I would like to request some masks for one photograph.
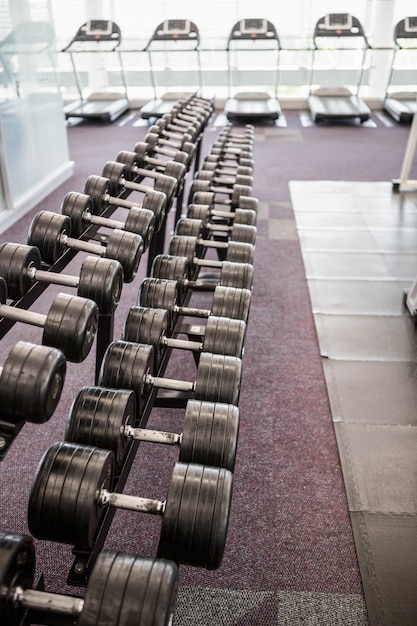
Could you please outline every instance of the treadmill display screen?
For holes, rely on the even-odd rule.
[[[405,20],[405,31],[408,32],[417,32],[417,16],[412,16],[410,17],[406,17]]]
[[[267,29],[267,21],[264,19],[257,19],[245,19],[241,21],[241,32],[245,34],[262,34],[266,33]]]
[[[325,28],[329,30],[350,30],[352,27],[352,15],[345,13],[338,13],[336,14],[328,14],[325,18]]]
[[[111,35],[112,31],[112,22],[107,20],[89,20],[86,25],[86,34],[91,36],[100,35],[98,36],[107,35]]]
[[[190,20],[168,20],[164,22],[163,33],[168,35],[181,34],[188,34],[190,31]]]

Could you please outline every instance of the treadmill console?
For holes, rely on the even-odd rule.
[[[253,39],[273,39],[278,40],[277,32],[273,24],[268,20],[261,18],[250,18],[248,19],[242,19],[234,25],[229,36],[229,41],[234,40]]]
[[[171,20],[166,20],[158,25],[153,34],[150,41],[165,41],[174,40],[172,41],[181,40],[199,40],[199,34],[197,26],[191,21],[186,19],[173,19]]]
[[[70,43],[65,49],[65,50],[69,49],[72,44],[78,42],[112,42],[118,45],[121,43],[121,34],[120,27],[114,22],[110,20],[93,19],[95,20],[90,20],[80,26],[74,37]]]
[[[417,31],[417,16],[413,16],[409,17],[405,17],[405,31],[409,33],[416,33]]]
[[[324,21],[324,28],[328,30],[351,30],[352,26],[352,15],[345,13],[339,13],[335,14],[329,14],[325,16]]]

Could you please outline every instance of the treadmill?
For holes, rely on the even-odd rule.
[[[199,31],[195,23],[186,19],[169,19],[159,24],[154,31],[145,48],[148,54],[151,81],[154,93],[154,98],[145,104],[140,110],[140,114],[143,119],[160,118],[165,114],[170,112],[175,103],[180,100],[189,98],[195,93],[201,91],[202,85],[202,75],[199,48],[200,39],[199,35]],[[178,51],[185,52],[194,51],[197,58],[198,88],[192,92],[169,91],[159,96],[153,55],[157,52],[165,52],[169,53]],[[174,69],[171,64],[170,69]]]
[[[281,107],[277,96],[279,79],[279,57],[281,46],[275,26],[266,19],[253,18],[251,19],[242,19],[235,24],[230,33],[227,44],[228,64],[228,98],[226,102],[224,111],[228,120],[237,122],[248,123],[259,121],[275,121],[281,113]],[[231,97],[232,83],[232,55],[238,55],[240,51],[253,52],[258,52],[274,51],[275,58],[274,67],[274,92],[272,96],[267,91],[240,91]]]
[[[315,26],[313,40],[314,44],[312,64],[310,75],[310,92],[308,98],[308,103],[313,121],[319,123],[328,120],[353,120],[357,119],[362,123],[370,119],[371,112],[369,108],[359,96],[359,91],[363,78],[367,51],[370,47],[362,26],[357,18],[347,13],[335,13],[326,15],[318,20]],[[325,50],[330,51],[363,50],[360,70],[358,73],[355,94],[348,87],[319,87],[313,91],[314,76],[317,54]],[[353,45],[348,47],[351,41]],[[354,41],[357,45],[353,46]]]
[[[62,52],[69,52],[76,86],[79,94],[79,99],[64,107],[66,119],[74,117],[105,122],[112,122],[129,110],[130,106],[127,93],[127,85],[121,55],[119,48],[121,41],[121,32],[119,26],[112,20],[90,20],[80,26],[73,38]],[[76,66],[75,57],[77,53],[117,53],[123,89],[123,93],[100,92],[92,93],[87,97],[84,96],[83,89],[79,73]]]
[[[417,16],[411,16],[403,19],[398,22],[394,29],[394,40],[396,47],[393,55],[391,69],[386,93],[383,105],[384,110],[395,120],[400,123],[406,123],[410,124],[417,109],[417,95],[415,85],[411,86],[406,91],[400,92],[394,92],[392,83],[396,67],[396,63],[402,55],[404,59],[414,52],[414,64],[417,53]]]

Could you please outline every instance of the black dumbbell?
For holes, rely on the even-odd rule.
[[[158,556],[179,563],[212,569],[219,567],[224,552],[232,494],[232,474],[229,470],[192,464],[175,463],[166,501],[149,499],[110,491],[114,483],[115,462],[113,452],[100,448],[67,442],[57,442],[49,447],[40,462],[30,494],[27,519],[30,532],[36,538],[74,545],[79,549],[90,550],[106,509],[110,507],[157,515],[162,517]]]
[[[168,248],[168,254],[175,256],[185,256],[189,257],[192,263],[196,257],[201,259],[208,248],[215,249],[221,258],[222,261],[226,260],[236,263],[244,263],[253,264],[254,260],[254,248],[253,244],[245,242],[228,240],[229,241],[222,241],[202,239],[195,236],[180,235],[174,234],[170,240]]]
[[[73,402],[65,430],[65,440],[76,443],[112,450],[115,456],[116,474],[120,472],[132,441],[145,442],[179,447],[179,462],[221,467],[233,471],[235,463],[239,426],[239,408],[229,404],[192,400],[188,401],[185,412],[182,433],[163,432],[137,427],[135,395],[134,391],[96,387],[81,387]]]
[[[221,156],[222,158],[233,159],[237,160],[239,163],[246,164],[253,162],[253,150],[247,147],[245,148],[235,146],[229,142],[223,142],[214,142],[211,148],[210,154],[217,157]]]
[[[239,163],[227,161],[222,160],[220,157],[215,160],[211,160],[206,157],[202,165],[201,170],[224,174],[224,175],[233,176],[239,175],[252,176],[253,174],[253,167],[245,165],[240,165]]]
[[[210,316],[204,328],[204,333],[201,341],[192,341],[175,338],[170,335],[171,314],[167,310],[138,306],[134,306],[129,309],[125,322],[122,338],[126,341],[141,343],[148,343],[154,347],[155,355],[155,367],[158,368],[168,348],[175,349],[188,350],[197,353],[205,352],[242,357],[247,324],[242,320],[225,317]]]
[[[230,187],[237,185],[244,185],[250,187],[252,190],[253,184],[253,176],[239,173],[227,174],[221,171],[214,172],[209,170],[202,169],[195,173],[194,178],[196,180],[200,180],[209,181],[212,185]]]
[[[111,626],[132,625],[171,625],[175,606],[178,582],[178,568],[175,563],[164,559],[147,559],[116,551],[104,551],[99,554],[90,574],[84,598],[33,589],[36,567],[36,556],[32,537],[15,533],[0,532],[0,615],[2,626],[16,626],[22,624],[56,624],[78,626],[91,626],[101,624]]]
[[[215,209],[216,201],[216,197],[214,193],[209,191],[197,191],[193,196],[193,201],[188,203],[189,205],[193,204],[200,205],[205,205],[210,206],[211,210]],[[247,210],[251,210],[257,213],[258,207],[258,199],[252,196],[240,196],[238,206],[231,206],[228,213],[232,213],[239,209]]]
[[[166,122],[166,121],[161,118],[148,128],[148,133],[158,135],[160,141],[162,139],[168,141],[167,145],[178,146],[180,150],[184,142],[195,143],[197,137],[200,131],[194,126],[181,127],[181,130],[175,129],[171,129]]]
[[[214,164],[212,165],[228,168],[237,169],[240,167],[244,167],[248,169],[250,175],[254,169],[254,160],[251,158],[236,158],[236,155],[230,155],[219,153],[214,152],[209,154],[205,157],[203,167],[207,164]]]
[[[20,299],[26,294],[36,281],[70,287],[77,289],[77,295],[95,301],[101,315],[111,315],[115,310],[120,299],[123,285],[123,270],[121,264],[114,259],[106,259],[88,256],[83,260],[79,276],[67,275],[56,272],[41,270],[42,261],[39,249],[33,246],[11,243],[0,244],[0,275],[6,280],[8,297],[14,300]]]
[[[152,188],[141,182],[135,181],[132,177],[132,173],[124,163],[117,161],[108,161],[105,165],[102,172],[102,176],[108,178],[112,184],[111,193],[116,195],[125,189],[142,192],[146,195]],[[153,190],[164,193],[167,199],[166,204],[170,206],[173,198],[176,193],[178,180],[177,178],[154,170],[146,170],[142,168],[136,168],[136,176],[144,179],[148,178],[154,181]]]
[[[176,183],[175,194],[178,194],[178,190],[187,171],[185,166],[182,162],[173,160],[165,161],[148,156],[141,157],[139,153],[135,151],[120,151],[116,158],[116,162],[120,162],[126,166],[125,175],[127,179],[132,180],[139,176],[159,176],[161,172],[167,176],[175,179]]]
[[[178,305],[181,301],[183,287],[179,281],[147,277],[141,283],[138,296],[138,304],[144,307],[164,309],[170,312],[169,326],[171,333],[174,329],[177,315],[206,318],[213,316],[242,320],[247,323],[249,314],[251,295],[249,290],[230,287],[216,286],[213,293],[212,305],[210,310]]]
[[[193,219],[199,219],[206,223],[212,222],[215,225],[225,223],[241,224],[255,226],[257,219],[257,214],[255,210],[251,209],[236,208],[234,211],[223,211],[212,208],[212,205],[200,204],[191,203],[187,208],[186,217]]]
[[[7,285],[5,280],[0,277],[0,317],[11,320],[43,328],[42,344],[48,346],[56,348],[62,351],[68,361],[79,362],[83,361],[90,351],[96,334],[99,314],[97,304],[91,300],[77,296],[60,293],[55,297],[46,315],[5,304],[7,299]]]
[[[43,423],[49,420],[53,414],[61,396],[66,374],[66,361],[64,355],[60,350],[23,341],[18,341],[10,351],[3,365],[0,369],[0,393],[1,407],[0,412],[1,420],[14,424],[22,420],[39,424]]]
[[[255,246],[257,231],[256,226],[249,225],[238,222],[231,225],[206,222],[201,219],[197,219],[188,217],[183,217],[178,220],[174,231],[176,236],[186,236],[197,237],[201,247],[218,247],[218,242],[204,239],[212,233],[216,236],[227,235],[226,245],[230,242],[236,242],[249,244]]]
[[[167,113],[157,120],[155,121],[154,125],[149,127],[149,132],[154,132],[153,128],[155,125],[158,130],[154,130],[158,134],[161,128],[167,138],[172,136],[175,139],[180,136],[180,137],[186,135],[190,137],[189,141],[196,142],[201,133],[204,122],[204,118],[196,118],[191,121],[184,120],[177,116]]]
[[[171,150],[177,150],[185,152],[188,156],[189,163],[193,157],[195,153],[196,148],[196,144],[194,142],[187,140],[191,138],[184,135],[183,140],[174,141],[171,139],[166,139],[159,134],[161,133],[152,132],[148,132],[145,136],[143,141],[150,146],[151,150],[155,150],[157,145],[163,148],[167,148]]]
[[[242,372],[242,362],[240,358],[236,357],[206,353],[201,353],[195,382],[163,378],[154,376],[155,369],[155,359],[154,350],[152,345],[118,340],[111,342],[105,353],[101,366],[98,385],[105,387],[119,389],[128,389],[135,392],[138,418],[142,417],[144,408],[154,390],[162,389],[184,393],[184,397],[207,401],[238,405]]]
[[[170,163],[179,163],[183,165],[187,172],[190,160],[190,155],[186,152],[166,147],[167,146],[161,146],[154,142],[150,143],[146,142],[137,142],[134,147],[134,152],[136,153],[139,160],[139,164],[145,167],[149,166],[163,168],[162,171],[165,171],[165,167]],[[159,155],[164,158],[158,158]],[[166,156],[168,160],[165,160]]]
[[[137,234],[141,236],[143,240],[144,249],[148,249],[154,233],[156,220],[153,212],[147,209],[137,208],[133,208],[129,210],[127,220],[123,222],[100,216],[94,214],[94,207],[92,199],[89,195],[82,193],[70,192],[65,196],[61,206],[61,213],[68,216],[71,220],[71,232],[74,237],[80,237],[85,230],[92,224],[106,228],[113,229],[123,230]],[[103,238],[100,234],[100,242]]]
[[[253,190],[251,186],[237,184],[230,187],[213,184],[208,180],[202,180],[194,179],[190,186],[188,201],[189,204],[194,203],[200,203],[198,199],[195,198],[195,194],[199,192],[210,192],[214,193],[216,197],[215,202],[222,205],[229,206],[233,209],[238,207],[243,208],[241,202],[241,197],[253,197]]]
[[[190,289],[195,290],[212,291],[218,286],[231,287],[250,290],[252,289],[254,268],[250,263],[238,263],[194,258],[192,262],[189,257],[183,256],[175,256],[162,254],[156,256],[153,261],[151,268],[150,277],[164,279],[179,281],[184,296]],[[195,279],[196,270],[201,267],[219,270],[215,280],[211,275],[209,280]]]
[[[144,248],[142,236],[129,232],[115,229],[108,238],[106,237],[102,245],[92,243],[88,241],[71,237],[71,220],[68,216],[47,211],[41,211],[35,215],[29,229],[27,243],[38,248],[43,261],[48,264],[54,264],[68,248],[111,259],[116,259],[123,267],[124,282],[130,282],[135,278]]]
[[[92,200],[94,209],[94,213],[98,215],[105,211],[109,206],[120,207],[128,209],[137,208],[144,208],[150,210],[155,214],[156,228],[157,230],[167,211],[167,196],[163,193],[149,188],[142,202],[135,202],[124,199],[111,192],[113,185],[109,179],[101,176],[92,175],[87,178],[84,187],[84,192],[90,196]],[[121,193],[122,189],[118,191]]]

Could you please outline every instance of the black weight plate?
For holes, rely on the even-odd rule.
[[[15,604],[12,597],[12,589],[19,587],[26,589],[32,588],[35,572],[35,552],[32,538],[28,536],[12,533],[0,532],[0,587],[8,593],[2,593],[0,597],[0,615],[1,623],[8,626],[17,626],[21,624],[26,609]]]
[[[143,238],[144,249],[148,248],[152,240],[154,234],[156,223],[155,215],[152,211],[145,209],[132,207],[129,211],[124,227],[124,230],[138,234]]]
[[[72,296],[60,292],[54,299],[45,320],[42,343],[62,350],[67,360],[74,362],[82,362],[90,352],[97,331],[99,310],[96,303],[91,300],[77,296]]]
[[[239,242],[250,244],[254,246],[256,241],[257,230],[255,226],[247,225],[245,224],[235,223],[231,230],[230,237],[230,241]]]
[[[249,209],[242,208],[238,208],[233,212],[234,218],[234,224],[244,224],[252,226],[256,226],[257,216],[256,211]]]
[[[237,242],[229,239],[226,255],[226,260],[233,262],[253,264],[254,260],[254,247],[252,244],[243,242]]]
[[[211,216],[211,211],[209,205],[197,204],[189,204],[187,211],[187,218],[201,220],[208,222]]]
[[[210,207],[211,210],[214,206],[215,202],[215,196],[213,192],[207,191],[205,191],[195,192],[192,203],[194,204],[205,205]]]
[[[230,404],[195,400],[188,400],[184,420],[182,438],[180,448],[179,461],[185,463],[193,463],[210,466],[223,467],[231,471],[234,470],[237,449],[240,417],[238,407]]]
[[[128,426],[136,426],[136,401],[134,392],[126,390],[108,389],[101,387],[82,387],[77,394],[71,406],[65,432],[65,440],[74,443],[78,443],[110,450],[115,454],[116,473],[118,473],[124,461],[129,441],[122,429]]]
[[[106,387],[120,389],[126,389],[134,391],[136,397],[137,419],[140,420],[142,416],[144,407],[149,395],[150,390],[144,380],[146,373],[154,374],[154,354],[152,346],[119,340],[111,343],[107,349],[103,358],[99,375],[99,385]]]
[[[239,319],[234,319],[227,317],[220,317],[212,315],[207,320],[203,343],[203,351],[211,353],[242,357],[246,332],[246,323]]]
[[[114,466],[114,454],[108,450],[65,442],[58,442],[51,445],[44,454],[38,467],[29,497],[27,521],[31,534],[38,538],[73,545],[81,549],[88,549],[92,547],[97,529],[106,509],[97,500],[98,492],[102,489],[109,490],[113,484]]]
[[[71,222],[70,217],[47,211],[41,211],[35,215],[29,228],[28,234],[27,243],[38,248],[43,261],[51,265],[62,255],[65,250],[65,245],[61,240],[61,235],[71,236]]]
[[[176,602],[178,579],[178,568],[174,563],[165,560],[147,559],[118,552],[103,551],[99,555],[91,574],[85,596],[83,610],[78,621],[78,626],[171,626]]]
[[[79,283],[77,292],[79,296],[93,300],[97,305],[100,314],[104,316],[110,315],[115,311],[120,300],[123,286],[123,269],[118,260],[89,256],[85,258],[81,267]]]
[[[219,282],[220,286],[251,290],[253,285],[253,280],[254,268],[252,264],[246,263],[240,263],[225,261],[223,261]]]
[[[177,281],[155,278],[145,278],[141,284],[138,295],[138,305],[149,308],[165,309],[170,312],[169,328],[172,329],[174,322],[174,317],[173,312],[178,300],[178,293],[179,287]]]
[[[7,284],[4,278],[0,276],[0,302],[1,304],[5,304],[7,300]]]
[[[201,238],[204,232],[204,224],[202,220],[198,219],[184,218],[180,218],[177,222],[175,229],[175,234],[179,236],[189,236],[194,237]]]
[[[192,277],[193,269],[194,267],[188,256],[177,256],[160,254],[155,257],[151,269],[151,277],[178,281],[178,292],[177,290],[178,303],[182,304],[188,291],[187,281]]]
[[[210,192],[211,190],[210,186],[210,181],[197,180],[193,180],[190,186],[188,198],[188,204],[195,203],[202,203],[197,199],[196,194],[200,192]]]
[[[177,256],[161,254],[154,258],[151,269],[151,277],[156,278],[181,281],[191,278],[192,266],[188,256]]]
[[[74,192],[70,192],[65,196],[61,206],[61,213],[68,216],[71,220],[71,232],[74,237],[79,237],[89,224],[89,221],[85,219],[85,214],[92,214],[93,210],[92,201],[90,195]]]
[[[110,258],[118,260],[122,266],[124,274],[124,281],[128,283],[132,282],[137,272],[144,249],[144,243],[142,237],[134,233],[124,231],[118,229],[114,229],[108,239],[105,254],[106,258]]]
[[[229,287],[218,286],[215,288],[211,310],[211,314],[220,317],[229,317],[235,319],[240,319],[247,322],[249,314],[251,299],[251,292],[246,289],[240,289]]]
[[[92,201],[93,213],[96,215],[100,215],[109,205],[108,200],[105,200],[105,196],[110,194],[110,189],[111,185],[109,180],[100,176],[92,175],[87,178],[84,187],[84,193],[90,196]]]
[[[202,249],[200,245],[198,245],[198,241],[196,237],[186,236],[173,235],[170,240],[168,249],[168,253],[173,256],[184,256],[188,258],[191,264],[194,264],[194,259],[201,256]]]
[[[150,143],[146,141],[141,142],[137,142],[134,147],[134,151],[136,154],[138,167],[146,167],[146,158],[152,151]]]
[[[168,212],[167,200],[167,196],[163,193],[155,190],[150,189],[144,196],[142,203],[142,207],[153,212],[155,216],[155,230],[159,231],[164,221],[165,214]]]
[[[10,352],[4,364],[0,377],[0,394],[2,405],[2,417],[8,420],[17,422],[23,419],[35,423],[43,423],[49,420],[53,414],[60,399],[66,373],[66,363],[63,353],[56,349],[21,341],[16,343]]]
[[[254,211],[256,214],[258,210],[258,199],[250,196],[241,196],[239,200],[239,208],[240,208],[244,210],[249,210]]]
[[[137,153],[130,151],[120,151],[116,157],[116,161],[121,163],[126,166],[125,173],[126,180],[133,180],[134,176],[132,171],[135,166],[137,166]]]
[[[155,362],[154,366],[157,370],[166,351],[166,347],[161,340],[167,336],[170,323],[170,317],[169,312],[165,309],[161,309],[135,306],[130,308],[124,325],[123,340],[130,342],[149,344],[153,346]]]
[[[155,180],[155,190],[165,194],[167,198],[168,203],[172,202],[172,198],[175,193],[177,185],[177,181],[175,177],[169,176],[166,173],[162,175]]]
[[[34,280],[28,277],[26,270],[30,268],[40,269],[41,265],[41,256],[37,247],[12,243],[5,243],[0,246],[0,275],[6,280],[8,297],[14,300],[20,299],[29,289],[33,285]]]
[[[166,558],[182,564],[205,568],[211,570],[219,567],[223,558],[229,519],[232,491],[232,473],[222,468],[208,467],[195,464],[175,463],[174,469],[167,496],[158,549],[158,557]]]
[[[176,181],[181,181],[185,175],[186,171],[185,165],[181,162],[171,161],[166,161],[165,168],[165,174],[172,177],[176,179]]]
[[[240,358],[227,355],[223,355],[207,353],[201,353],[196,380],[194,398],[199,400],[203,400],[215,402],[222,402],[238,406],[242,373],[242,362]]]
[[[114,196],[118,196],[124,189],[122,184],[120,184],[120,179],[126,178],[127,169],[125,165],[119,162],[115,161],[110,161],[105,164],[102,172],[102,176],[107,179],[108,179],[110,184],[109,193]]]

